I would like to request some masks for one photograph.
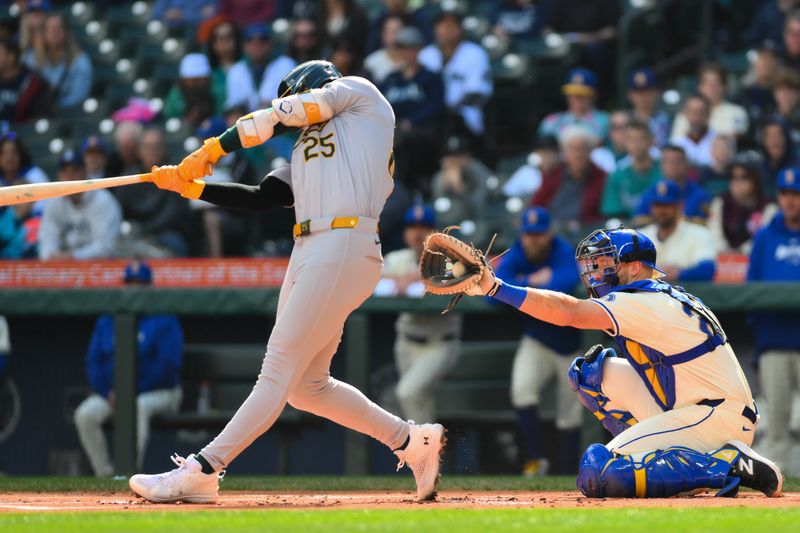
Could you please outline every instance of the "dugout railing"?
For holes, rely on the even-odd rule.
[[[94,316],[108,312],[115,316],[116,334],[116,356],[115,375],[117,403],[113,424],[113,444],[117,472],[121,474],[131,473],[135,470],[136,315],[166,313],[188,316],[274,315],[278,297],[278,289],[228,288],[185,289],[143,287],[139,288],[79,289],[6,289],[0,292],[0,314],[11,316]],[[370,373],[370,318],[376,315],[394,314],[401,311],[437,313],[447,304],[445,298],[427,297],[422,299],[390,298],[371,298],[348,319],[340,352],[344,363],[343,378],[360,389],[368,390]],[[718,313],[765,310],[778,311],[800,311],[800,283],[753,283],[742,285],[703,284],[686,286]],[[369,438],[352,432],[347,432],[345,447],[344,471],[349,474],[365,474],[369,472]],[[478,298],[466,298],[459,304],[458,311],[466,315],[491,315],[504,312]],[[491,412],[481,412],[466,404],[450,413],[452,418],[468,422],[472,414],[477,424]]]

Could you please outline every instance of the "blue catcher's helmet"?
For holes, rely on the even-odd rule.
[[[665,273],[656,267],[656,249],[654,243],[646,236],[632,229],[620,228],[613,230],[596,230],[579,243],[576,250],[576,258],[581,268],[581,279],[590,296],[597,298],[607,295],[615,287],[619,285],[618,269],[620,263],[624,263],[638,261],[654,269],[654,277],[660,277]],[[598,257],[608,257],[613,259],[612,263],[606,265],[601,269],[597,261]]]

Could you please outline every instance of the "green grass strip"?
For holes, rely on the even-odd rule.
[[[756,526],[759,531],[790,531],[795,529],[800,518],[800,508],[772,508],[734,507],[730,508],[679,509],[657,508],[594,509],[505,509],[471,510],[422,508],[405,510],[243,511],[61,513],[13,514],[0,515],[0,529],[5,533],[57,530],[61,533],[96,531],[130,532],[187,531],[197,532],[208,531],[264,532],[269,531],[292,532],[402,532],[441,531],[443,527],[459,532],[534,531],[560,532],[603,531],[645,532],[649,533],[685,531],[720,532],[748,530]]]

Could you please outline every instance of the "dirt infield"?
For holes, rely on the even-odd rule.
[[[427,507],[436,508],[609,508],[632,507],[792,507],[800,505],[800,493],[788,493],[779,498],[768,499],[759,494],[744,492],[734,499],[712,497],[708,495],[666,499],[588,499],[575,492],[513,491],[443,491],[436,502],[422,504],[414,502],[412,493],[379,491],[369,492],[331,492],[324,494],[305,492],[259,491],[223,491],[218,503],[207,505],[192,504],[165,505],[152,504],[136,497],[131,493],[112,492],[98,493],[0,493],[0,512],[97,511],[110,511],[129,510],[139,512],[185,510],[187,505],[193,509],[237,510],[242,509],[395,509]]]

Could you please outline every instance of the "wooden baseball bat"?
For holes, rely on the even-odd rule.
[[[0,187],[0,206],[7,206],[31,202],[85,192],[93,190],[109,188],[150,181],[150,173],[98,179],[67,181],[60,181],[43,183],[25,184],[6,187]]]

